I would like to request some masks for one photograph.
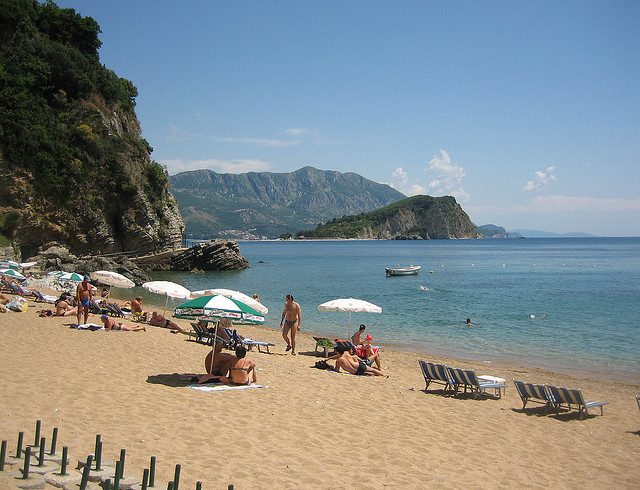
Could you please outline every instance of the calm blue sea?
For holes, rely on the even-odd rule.
[[[263,303],[270,309],[265,326],[278,329],[285,295],[291,292],[302,307],[304,330],[334,338],[347,336],[349,313],[319,312],[316,306],[331,299],[349,297],[364,299],[383,307],[383,314],[353,313],[351,319],[351,331],[363,322],[376,343],[425,355],[431,354],[483,361],[505,361],[580,375],[640,383],[640,238],[529,238],[523,239],[403,241],[282,241],[239,242],[240,250],[252,266],[246,270],[199,274],[157,273],[153,278],[176,281],[191,290],[217,287],[240,290],[248,294],[258,293]],[[398,265],[422,265],[418,276],[386,277],[384,268]],[[162,305],[165,300],[144,291],[146,300]],[[471,318],[473,326],[463,326],[465,318]],[[171,307],[180,301],[169,301]]]

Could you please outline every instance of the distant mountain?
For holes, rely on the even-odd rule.
[[[573,232],[561,234],[557,233],[538,230],[524,229],[518,229],[514,230],[510,230],[508,233],[510,237],[516,237],[520,236],[529,237],[591,237],[597,236],[591,234],[580,232]]]
[[[456,201],[454,197],[449,196],[437,197],[418,195],[400,201],[380,209],[366,213],[334,219],[323,225],[319,225],[315,230],[301,231],[296,234],[302,238],[352,238],[367,239],[398,240],[468,238],[481,238],[468,216]]]
[[[210,170],[200,170],[180,173],[169,177],[173,196],[177,199],[180,211],[186,226],[186,235],[199,238],[221,237],[238,238],[276,238],[282,234],[295,232],[340,216],[355,214],[380,208],[407,197],[387,185],[374,182],[354,173],[321,170],[308,166],[290,173],[251,172],[243,174],[220,174]]]
[[[508,238],[509,236],[505,228],[491,224],[486,224],[488,225],[483,225],[479,226],[475,225],[476,230],[485,238]]]

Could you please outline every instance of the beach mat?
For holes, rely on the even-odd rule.
[[[197,390],[204,391],[218,391],[237,390],[241,390],[251,388],[263,388],[263,386],[255,384],[247,385],[239,385],[241,386],[218,384],[219,385],[196,384],[194,385],[189,385],[189,387]]]

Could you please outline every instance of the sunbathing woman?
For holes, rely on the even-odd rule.
[[[56,308],[54,316],[70,316],[77,315],[77,308],[70,305],[65,300],[59,299],[55,304],[55,308]]]
[[[156,326],[164,328],[168,328],[179,331],[183,331],[185,330],[171,320],[167,319],[163,316],[154,311],[151,316],[149,320],[150,325]]]
[[[230,384],[239,385],[248,385],[254,382],[257,382],[256,367],[255,362],[249,358],[246,358],[246,349],[243,345],[239,345],[235,350],[237,359],[229,371],[229,376]]]
[[[131,331],[146,331],[146,328],[143,326],[128,326],[121,323],[117,323],[106,315],[102,315],[101,320],[103,323],[106,331],[114,330]]]

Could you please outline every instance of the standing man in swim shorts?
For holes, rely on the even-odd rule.
[[[292,350],[292,355],[296,355],[295,348],[295,338],[297,331],[300,331],[301,327],[301,306],[296,302],[291,294],[287,294],[283,312],[280,326],[283,328],[282,335],[287,344],[286,351]],[[289,331],[290,333],[291,340],[289,340],[288,335]]]
[[[92,287],[89,283],[89,277],[85,275],[83,281],[78,285],[76,293],[77,297],[77,320],[79,325],[81,324],[80,321],[82,314],[84,314],[84,324],[88,323],[89,307],[91,299],[92,293]]]

